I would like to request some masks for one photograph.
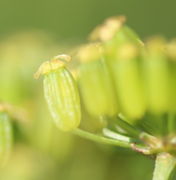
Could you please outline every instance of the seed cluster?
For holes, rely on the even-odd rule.
[[[135,146],[136,141],[140,141],[154,152],[157,148],[157,151],[163,150],[166,143],[169,150],[175,148],[175,144],[168,144],[174,137],[176,130],[176,40],[168,42],[164,39],[160,37],[153,38],[144,43],[139,38],[134,31],[124,24],[125,18],[122,16],[107,19],[104,24],[97,27],[91,34],[89,43],[80,47],[75,58],[77,60],[70,62],[77,65],[72,69],[68,70],[68,61],[64,61],[63,55],[44,63],[39,69],[36,75],[44,74],[44,90],[46,100],[53,118],[60,129],[68,131],[76,129],[80,124],[84,127],[85,116],[97,121],[101,130],[105,127],[109,129],[100,133],[106,132],[111,138],[113,133],[108,130],[112,130],[116,132],[120,138],[133,137],[134,131],[138,132],[136,140],[132,143],[133,149],[137,149],[141,152],[141,149]],[[142,137],[143,132],[147,135],[145,139]],[[153,146],[153,139],[157,139],[155,142]],[[69,72],[76,72],[74,75]],[[120,136],[125,134],[125,137]]]

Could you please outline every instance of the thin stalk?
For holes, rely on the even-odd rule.
[[[111,139],[104,137],[94,134],[90,133],[80,129],[75,129],[73,132],[73,134],[77,135],[84,138],[97,142],[105,144],[107,144],[121,147],[130,148],[131,148],[131,144],[129,142],[125,141]]]
[[[176,164],[176,158],[168,153],[164,152],[159,154],[158,153],[155,163],[155,167],[153,175],[153,180],[169,180],[169,178]]]
[[[119,117],[118,117],[114,119],[115,123],[128,133],[130,136],[137,138],[139,138],[141,131],[136,128]]]
[[[122,135],[110,130],[111,129],[104,128],[102,132],[103,132],[103,135],[112,139],[115,139],[121,141],[128,142],[128,143],[132,142],[132,139],[129,137]]]

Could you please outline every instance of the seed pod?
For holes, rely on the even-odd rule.
[[[61,55],[56,57],[50,61],[43,63],[39,69],[39,70],[35,75],[37,78],[40,74],[44,74],[44,79],[43,83],[44,87],[44,93],[49,109],[54,120],[56,124],[61,130],[65,131],[69,131],[74,129],[79,126],[81,116],[80,109],[80,101],[77,87],[75,82],[70,72],[66,69],[64,60],[65,61],[70,60],[69,56],[63,55]]]
[[[135,45],[131,44],[128,43],[120,47],[119,46],[117,59],[113,61],[113,67],[112,69],[114,78],[120,106],[124,115],[128,117],[131,121],[132,122],[137,119],[141,118],[144,114],[146,110],[146,104],[145,97],[142,85],[142,81],[140,73],[139,64],[139,59],[138,50],[139,50]]]
[[[100,116],[104,115],[111,116],[115,115],[118,113],[118,109],[116,100],[117,100],[114,89],[111,77],[109,71],[105,62],[102,56],[101,50],[101,46],[98,44],[91,44],[82,48],[79,53],[79,57],[82,62],[79,69],[79,80],[78,80],[81,93],[83,101],[88,112],[92,115],[96,116]]]
[[[166,112],[169,110],[170,98],[169,99],[170,93],[170,80],[168,59],[164,51],[165,47],[165,42],[161,39],[153,39],[147,43],[147,48],[146,52],[144,56],[144,69],[145,85],[147,96],[148,104],[150,112],[154,113],[155,114],[161,114]]]
[[[0,164],[3,165],[6,163],[9,157],[11,151],[13,139],[12,130],[12,126],[11,124],[9,115],[3,107],[0,107]]]

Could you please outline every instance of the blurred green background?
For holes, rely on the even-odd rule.
[[[176,14],[175,9],[176,5],[176,1],[172,0],[108,0],[110,1],[104,0],[49,0],[0,0],[0,20],[1,24],[0,29],[0,34],[3,35],[8,33],[17,32],[22,30],[35,29],[39,29],[44,30],[50,33],[55,35],[55,37],[63,40],[80,39],[78,38],[84,39],[94,26],[100,23],[103,19],[113,15],[122,14],[126,15],[128,19],[128,24],[133,28],[143,37],[145,37],[156,34],[162,34],[169,37],[174,37],[176,30],[176,20],[175,22]]]
[[[153,166],[153,160],[136,153],[130,152],[124,149],[97,144],[68,134],[59,132],[53,124],[44,100],[41,81],[37,81],[33,79],[33,74],[37,69],[41,62],[47,60],[53,56],[58,54],[67,52],[70,45],[77,44],[85,41],[90,31],[107,17],[115,15],[126,15],[128,20],[128,24],[144,39],[152,35],[160,34],[170,38],[175,37],[176,27],[176,13],[175,9],[176,5],[176,1],[172,0],[106,0],[21,0],[0,0],[0,98],[3,102],[7,102],[22,108],[26,113],[24,120],[17,121],[15,124],[15,137],[14,142],[15,146],[8,164],[0,169],[0,180],[53,180],[110,180],[147,180],[151,179]]]

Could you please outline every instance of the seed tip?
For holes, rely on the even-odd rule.
[[[120,16],[114,16],[109,18],[104,21],[104,23],[98,26],[94,29],[90,35],[89,39],[94,41],[95,40],[105,41],[110,40],[121,27],[122,27],[126,20],[126,17],[122,15]]]
[[[71,56],[70,56],[66,54],[63,54],[55,56],[52,60],[57,60],[66,62],[70,62],[71,60]]]
[[[50,61],[46,61],[42,63],[37,71],[34,75],[34,78],[37,79],[41,76],[39,75],[43,75],[48,73],[53,70],[55,70],[61,67],[65,66],[65,64],[71,61],[71,56],[64,54],[60,54],[62,55],[58,55],[51,59]]]
[[[81,47],[80,48],[77,55],[80,61],[84,63],[87,62],[96,60],[100,59],[102,52],[103,51],[100,43],[90,43],[92,44],[85,45]]]

